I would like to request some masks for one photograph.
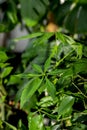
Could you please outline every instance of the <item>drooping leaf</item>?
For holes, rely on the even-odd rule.
[[[2,78],[3,78],[9,75],[11,72],[13,68],[14,67],[8,67],[4,68],[4,71],[2,73]]]
[[[60,104],[58,108],[58,114],[60,115],[64,115],[69,112],[70,112],[70,108],[71,109],[74,102],[75,98],[71,96],[68,96],[64,97]]]
[[[53,83],[47,78],[46,79],[46,84],[47,90],[49,94],[52,98],[55,98],[56,94],[56,89]]]
[[[0,62],[5,62],[8,58],[5,52],[1,51],[0,52]]]
[[[21,100],[21,104],[20,104],[22,108],[23,106],[24,105],[26,101],[28,101],[31,97],[36,91],[40,86],[42,81],[42,79],[36,78],[34,79],[33,79],[27,83],[23,91],[22,90]]]
[[[38,37],[44,34],[41,32],[36,32],[38,33],[34,33],[24,36],[13,39],[13,41],[18,42],[20,40],[30,39],[33,38]]]

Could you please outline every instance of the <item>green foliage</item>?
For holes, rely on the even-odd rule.
[[[86,5],[87,7],[87,2],[85,6],[85,4],[83,5],[81,5],[77,4],[77,6],[73,8],[67,17],[66,22],[65,20],[65,25],[68,30],[70,30],[70,32],[79,33],[84,32],[82,33],[86,33],[87,32],[87,28],[86,24],[87,22],[87,18],[83,16],[87,15],[86,14],[87,10]],[[79,26],[82,25],[84,26]]]
[[[29,118],[29,130],[33,130],[31,129],[36,130],[44,130],[43,122],[43,118],[42,115],[34,115],[31,113],[28,118]]]
[[[53,98],[55,98],[56,90],[54,85],[47,77],[46,79],[46,83],[48,94]]]
[[[28,79],[28,80],[21,93],[20,99],[21,104],[21,108],[27,109],[24,106],[25,103],[26,105],[28,101],[30,102],[32,96],[36,95],[36,98],[39,99],[34,106],[31,106],[30,110],[31,112],[31,108],[35,109],[37,114],[40,113],[40,115],[35,115],[33,118],[32,115],[29,119],[31,118],[31,123],[29,128],[37,129],[40,116],[44,115],[49,117],[51,121],[55,119],[55,125],[51,126],[53,129],[58,128],[57,123],[63,120],[64,117],[66,127],[74,128],[74,116],[73,118],[74,111],[76,111],[79,109],[75,110],[73,105],[78,104],[79,99],[80,100],[85,103],[84,106],[85,108],[86,103],[85,101],[87,97],[86,94],[87,93],[86,88],[87,88],[85,83],[86,83],[85,75],[83,74],[87,74],[86,70],[87,60],[85,56],[83,59],[83,45],[80,43],[75,42],[71,37],[56,32],[55,34],[53,33],[52,35],[55,35],[55,39],[50,43],[50,50],[49,55],[45,61],[44,60],[44,64],[41,62],[37,64],[33,61],[32,62],[32,69],[28,71],[30,71],[31,72],[26,72],[22,74],[16,75],[21,78]],[[48,39],[43,40],[43,38],[47,35],[43,33],[43,35],[39,36],[39,40],[41,38],[43,42],[40,43],[41,46],[46,40],[46,43]],[[38,119],[35,126],[34,127],[32,123],[37,117]],[[44,97],[39,98],[39,96],[43,93],[44,93]],[[33,42],[34,46],[35,44],[38,40],[38,38]],[[60,43],[58,44],[56,43],[57,39]],[[44,129],[43,125],[44,125],[41,121],[42,125],[42,129]],[[75,113],[79,113],[82,111],[79,111]],[[61,54],[63,54],[63,57],[61,57]],[[50,108],[54,108],[55,109],[50,109]],[[67,123],[69,120],[69,124]]]
[[[62,5],[59,1],[41,0],[43,1],[37,0],[19,0],[21,1],[15,0],[14,1],[8,0],[1,1],[0,2],[0,10],[4,14],[0,21],[0,32],[10,32],[18,24],[23,24],[24,28],[28,30],[29,34],[25,36],[18,37],[10,40],[10,42],[15,43],[21,40],[29,39],[29,43],[25,51],[21,55],[21,60],[20,64],[14,63],[15,56],[10,55],[12,54],[11,50],[0,48],[0,129],[3,130],[50,130],[62,130],[66,129],[71,130],[83,130],[87,129],[87,41],[87,25],[86,27],[87,19],[86,14],[87,10],[86,8],[87,0],[75,0],[65,1]],[[58,31],[54,32],[45,32],[45,28],[50,22],[58,26]],[[18,120],[16,125],[10,123],[9,120],[13,113],[13,120],[15,120],[15,115],[22,116]],[[52,12],[53,16],[50,20],[49,16],[49,12]],[[25,123],[25,119],[24,113],[28,116]],[[20,115],[20,111],[25,112]],[[28,123],[26,126],[26,121]]]
[[[11,67],[6,67],[2,73],[1,77],[3,78],[10,74],[10,72],[11,72],[13,68]]]
[[[49,57],[46,61],[44,67],[44,72],[46,72],[50,66],[51,58]]]
[[[0,3],[0,10],[2,6],[2,13],[4,13],[4,17],[0,20],[0,32],[7,32],[13,29],[17,23],[18,22],[17,13],[17,9],[16,5],[14,1],[9,0],[5,2],[7,3],[4,5],[5,1],[2,2],[4,3]]]
[[[0,51],[0,63],[5,62],[8,58],[6,54],[2,51]],[[1,65],[2,65],[2,64],[1,63]]]
[[[62,114],[62,116],[69,113],[70,114],[71,109],[74,102],[74,97],[70,96],[67,96],[63,97],[63,98],[58,109],[58,113],[61,117]]]
[[[31,99],[30,98],[35,92],[39,87],[42,81],[42,80],[38,78],[34,78],[36,79],[33,79],[29,82],[28,83],[25,87],[22,93],[21,98],[21,106],[22,108],[24,104],[27,100]],[[27,98],[26,96],[27,94]]]
[[[26,36],[23,36],[19,38],[15,38],[14,41],[14,42],[18,42],[17,41],[26,39],[38,37],[44,34],[41,32],[37,32],[39,33],[34,33],[30,35],[30,34]]]
[[[33,1],[31,0],[26,1],[28,0],[24,1],[26,0],[20,0],[21,6],[21,14],[26,24],[26,25],[31,26],[35,26],[40,19],[42,17],[43,17],[46,12],[47,5],[49,4],[49,0],[41,0],[43,1],[37,0],[38,1],[34,0]]]

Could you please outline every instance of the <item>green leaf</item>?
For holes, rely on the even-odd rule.
[[[77,44],[72,37],[71,37],[67,35],[63,34],[66,42],[71,45],[72,45],[73,49],[75,44],[76,46]]]
[[[43,107],[48,107],[52,105],[53,105],[53,98],[50,96],[45,97],[41,98],[40,103],[39,101],[38,106]]]
[[[2,128],[3,123],[1,119],[0,120],[0,128]]]
[[[35,115],[31,114],[30,116],[30,113],[28,118],[29,124],[29,130],[44,130],[43,119],[42,115]]]
[[[2,73],[2,78],[6,77],[7,76],[10,74],[13,68],[14,67],[6,67]]]
[[[42,81],[42,79],[36,78],[34,79],[33,79],[26,84],[26,86],[25,86],[21,96],[21,101],[20,105],[22,108],[25,103],[26,102],[27,102],[36,91],[40,86]],[[27,96],[27,97],[26,98],[26,96]]]
[[[1,51],[0,52],[0,62],[5,62],[8,58],[5,52]]]
[[[35,26],[38,22],[38,21],[31,19],[30,19],[26,17],[25,16],[24,20],[27,26],[31,26],[31,27]]]
[[[9,80],[8,85],[17,84],[21,83],[21,81],[20,77],[13,75],[12,74]]]
[[[20,100],[22,93],[24,89],[24,86],[25,88],[27,83],[24,84],[20,85],[21,86],[19,90],[17,92],[15,96],[15,101],[16,103]]]
[[[6,13],[10,21],[14,24],[18,23],[17,22],[17,10],[15,2],[11,0],[9,0],[8,3],[8,8]]]
[[[4,8],[6,8],[3,13],[4,13],[3,17],[0,24],[0,32],[8,32],[12,30],[14,28],[18,21],[17,12],[17,7],[14,1],[10,0],[6,2],[6,7]]]
[[[44,1],[39,0],[35,1],[37,0],[20,0],[21,8],[21,14],[27,26],[35,26],[38,22],[40,19],[41,18],[43,17],[46,12],[47,7],[49,3],[49,0],[42,0]]]
[[[81,51],[83,51],[83,47],[80,43],[80,45],[78,45],[77,50],[77,56],[80,60],[82,57],[83,52]]]
[[[55,15],[59,26],[63,25],[64,19],[64,17],[65,19],[69,11],[73,0],[68,0],[66,1],[62,4],[59,6],[58,7],[58,13],[55,14],[57,15],[53,14]]]
[[[56,89],[53,83],[47,78],[46,79],[46,84],[47,90],[49,94],[52,98],[55,98],[56,94]]]
[[[70,112],[70,110],[72,107],[72,106],[74,103],[75,98],[71,96],[65,96],[61,102],[59,107],[58,108],[58,114],[61,115],[65,115],[65,114]]]
[[[47,74],[52,75],[59,75],[57,76],[63,75],[63,73],[67,70],[63,69],[56,69],[51,71]]]
[[[83,54],[83,48],[82,44],[78,43],[74,43],[73,45],[72,43],[72,48],[76,51],[77,55],[78,58],[81,59]]]
[[[39,45],[44,43],[48,41],[48,39],[54,35],[54,32],[44,32],[46,33],[42,33],[44,34],[39,38],[34,41],[34,45],[38,45],[39,43]],[[48,44],[49,44],[49,43],[48,42]]]
[[[62,84],[61,88],[62,87],[63,87],[64,84],[66,86],[67,83],[70,84],[70,82],[73,76],[73,71],[72,67],[69,68],[61,71],[63,72],[60,74],[60,77],[58,81],[59,84]]]
[[[75,74],[80,73],[78,72],[84,73],[82,72],[87,73],[87,59],[83,59],[76,61],[73,65],[73,70]]]
[[[33,64],[32,66],[36,72],[37,71],[39,73],[43,73],[41,66],[37,65],[38,64]]]
[[[43,81],[41,85],[41,86],[38,90],[39,94],[43,93],[44,92],[46,88],[46,85]]]
[[[24,36],[13,39],[14,42],[18,42],[19,40],[23,40],[28,39],[35,38],[40,36],[44,34],[41,32],[36,32],[38,33],[34,33]]]
[[[33,73],[28,73],[30,74],[20,74],[16,75],[17,77],[22,78],[28,78],[39,77],[41,75]]]
[[[62,124],[59,124],[52,126],[52,130],[60,130],[60,125]]]
[[[85,17],[87,13],[87,3],[85,4],[77,4],[70,12],[70,14],[69,12],[65,20],[65,24],[64,22],[66,29],[67,29],[72,33],[86,33],[87,31],[87,17]]]
[[[65,38],[63,34],[58,32],[56,32],[55,36],[56,34],[56,39],[60,40],[61,42],[65,43]]]
[[[8,95],[7,94],[7,93],[3,85],[0,84],[0,94],[4,96]]]
[[[44,72],[46,72],[50,66],[51,60],[50,56],[46,61],[44,65]]]
[[[0,63],[0,66],[2,69],[8,66],[9,64],[10,63],[6,63],[2,62],[4,63]]]

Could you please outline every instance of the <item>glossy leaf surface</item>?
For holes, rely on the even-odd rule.
[[[42,81],[42,80],[38,78],[34,78],[36,79],[33,79],[27,83],[22,93],[21,98],[21,107],[23,107],[23,106],[27,100],[29,100],[31,97],[36,91],[40,86]]]

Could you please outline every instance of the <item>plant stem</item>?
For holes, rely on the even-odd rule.
[[[60,63],[63,62],[64,59],[70,55],[73,51],[74,50],[71,51],[68,53],[61,59],[57,62],[56,61],[55,69],[58,65],[59,66]]]
[[[77,75],[80,79],[86,82],[87,80],[87,79],[86,79],[79,75]]]
[[[87,98],[87,96],[75,85],[76,84],[72,82],[73,85],[81,94],[82,95],[86,98]]]

